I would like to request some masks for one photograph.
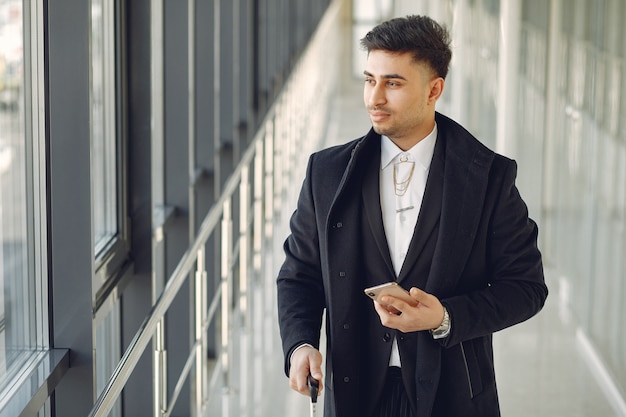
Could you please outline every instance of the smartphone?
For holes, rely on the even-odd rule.
[[[364,291],[367,296],[379,302],[380,297],[384,295],[389,295],[401,299],[406,302],[410,303],[411,305],[415,304],[415,300],[409,295],[409,292],[402,287],[396,282],[388,282],[383,284],[368,288],[367,287]]]

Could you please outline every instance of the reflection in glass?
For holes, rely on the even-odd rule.
[[[101,320],[96,327],[96,340],[97,354],[95,355],[96,367],[96,395],[100,395],[105,387],[117,364],[121,355],[121,330],[119,325],[120,321],[120,303],[115,303],[106,317]],[[122,415],[121,398],[116,401],[112,411],[109,413],[109,417],[116,417]]]
[[[115,74],[113,1],[91,0],[91,103],[92,177],[94,244],[96,256],[99,257],[112,241],[117,234],[116,149],[115,96]]]
[[[0,0],[0,245],[0,389],[4,386],[15,373],[19,371],[32,350],[37,347],[35,304],[35,275],[33,271],[33,257],[29,248],[33,240],[30,225],[33,219],[28,217],[32,210],[32,189],[28,185],[26,173],[29,148],[25,133],[25,109],[23,97],[24,83],[24,48],[23,9],[21,0]]]
[[[91,62],[90,84],[91,122],[91,150],[92,186],[94,249],[96,261],[101,261],[113,251],[112,246],[118,238],[118,228],[117,145],[115,59],[115,1],[91,0],[91,40],[90,44]],[[97,395],[101,393],[120,358],[120,303],[115,303],[110,312],[96,324],[95,339],[95,380]],[[109,416],[113,417],[121,415],[121,400],[119,398]]]

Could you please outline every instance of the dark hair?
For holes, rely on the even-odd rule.
[[[446,28],[427,16],[412,15],[401,18],[395,18],[377,25],[361,40],[361,45],[368,53],[374,50],[382,50],[394,52],[408,52],[412,53],[416,62],[425,62],[431,66],[438,76],[445,79],[452,54],[450,47],[450,37]]]

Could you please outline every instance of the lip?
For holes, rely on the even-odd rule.
[[[388,118],[390,115],[390,114],[382,112],[369,112],[370,118],[371,120],[375,122],[379,122],[384,120]]]

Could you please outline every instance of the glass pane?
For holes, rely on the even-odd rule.
[[[30,222],[34,219],[28,215],[32,212],[32,187],[28,187],[27,168],[30,164],[25,129],[25,109],[23,96],[24,86],[24,48],[23,9],[21,0],[0,0],[0,245],[0,388],[20,369],[38,343],[35,310],[38,298],[35,292],[34,260],[29,247],[33,240]]]
[[[115,98],[114,19],[114,1],[92,0],[91,5],[91,100],[92,126],[91,130],[92,150],[92,185],[93,195],[94,241],[95,252],[97,257],[106,249],[118,232],[117,217],[117,194]]]
[[[115,302],[109,313],[96,327],[96,353],[95,357],[96,365],[96,395],[100,395],[111,377],[121,357],[120,312],[120,302]],[[121,398],[119,398],[114,405],[109,417],[121,416]]]

